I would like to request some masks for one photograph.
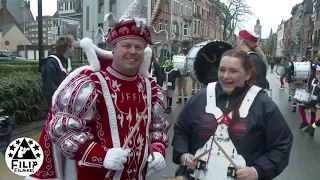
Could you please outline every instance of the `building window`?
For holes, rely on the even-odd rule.
[[[184,36],[188,36],[188,24],[186,22],[184,25],[184,30],[183,34]]]
[[[164,25],[164,30],[168,31],[168,21],[166,19]]]
[[[89,6],[86,6],[86,30],[89,30]]]
[[[166,2],[164,6],[164,10],[165,12],[169,12],[169,2]]]
[[[172,31],[174,34],[178,33],[177,28],[177,24],[175,22],[172,27],[173,28]]]
[[[74,1],[71,1],[70,4],[70,9],[73,10],[75,9],[75,7],[74,3],[75,5]]]
[[[207,25],[205,23],[204,28],[204,36],[207,36]]]
[[[111,1],[110,4],[110,12],[114,12],[112,13],[116,12],[116,2],[115,1]]]
[[[69,2],[67,2],[65,3],[64,4],[65,7],[64,10],[68,10],[68,6]]]
[[[193,32],[194,33],[196,33],[197,29],[197,21],[195,19],[193,25],[194,23]]]
[[[104,11],[104,0],[99,0],[98,14],[99,13],[103,13]]]
[[[181,5],[180,12],[180,14],[184,14],[184,7],[185,6]]]
[[[159,30],[163,30],[163,20],[160,20],[159,23]]]
[[[63,11],[64,9],[64,3],[59,3],[60,11]]]

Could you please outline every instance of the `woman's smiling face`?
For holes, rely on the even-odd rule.
[[[223,90],[224,91],[229,94],[231,94],[235,88],[236,87],[244,87],[246,82],[250,79],[251,75],[251,71],[246,72],[242,64],[242,60],[240,58],[228,56],[224,56],[221,60],[219,68],[218,75],[219,81]]]

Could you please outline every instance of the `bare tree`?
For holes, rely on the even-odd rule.
[[[250,17],[254,13],[251,11],[251,7],[247,5],[246,0],[210,0],[210,1],[214,6],[214,10],[215,16],[219,18],[220,20],[221,25],[222,29],[222,39],[226,41],[228,41],[232,36],[234,31],[237,26],[237,22],[238,23],[246,22]]]

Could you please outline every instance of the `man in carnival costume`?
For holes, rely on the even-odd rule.
[[[112,14],[107,14],[105,18],[112,22],[112,28],[108,35],[104,37],[107,43],[112,46],[112,53],[100,49],[92,43],[92,39],[84,38],[80,43],[87,56],[90,66],[81,67],[72,72],[60,86],[53,96],[52,107],[43,130],[40,140],[45,156],[43,166],[35,173],[25,179],[29,180],[40,179],[86,180],[90,179],[103,180],[108,172],[112,172],[108,179],[118,180],[125,179],[145,180],[146,176],[165,167],[165,152],[169,139],[167,133],[170,124],[163,115],[166,108],[166,98],[162,90],[149,75],[148,70],[150,63],[152,51],[148,44],[152,46],[151,33],[155,33],[153,26],[146,26],[147,10],[147,0],[135,0],[117,23]],[[137,130],[133,135],[126,149],[121,149],[146,107],[147,110]]]

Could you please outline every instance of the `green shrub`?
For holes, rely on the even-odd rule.
[[[38,65],[12,65],[8,64],[6,65],[2,65],[0,62],[0,74],[10,74],[16,72],[30,72],[37,73],[38,71]]]
[[[13,72],[8,76],[0,77],[0,109],[3,109],[6,115],[10,116],[16,126],[22,126],[28,124],[33,121],[38,121],[45,118],[46,114],[46,102],[44,97],[42,93],[42,82],[40,74],[29,71],[30,72]]]
[[[0,62],[0,75],[5,74],[9,74],[15,72],[29,72],[38,73],[39,71],[39,66],[38,62],[34,61],[15,61],[11,62]],[[73,70],[81,66],[87,65],[87,63],[72,63]]]
[[[38,64],[28,62],[24,64],[22,63],[14,63],[12,64],[8,63],[0,64],[0,109],[3,109],[6,115],[10,116],[16,126],[22,126],[30,123],[34,121],[38,121],[44,119],[47,113],[46,107],[47,107],[45,99],[42,92],[42,82],[41,73],[38,72]],[[81,66],[86,65],[86,63],[73,63],[73,70]]]

